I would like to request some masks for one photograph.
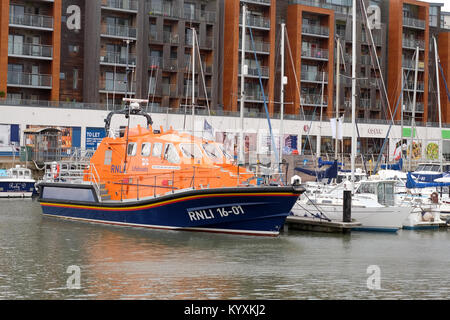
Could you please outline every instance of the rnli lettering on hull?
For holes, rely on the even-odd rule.
[[[188,211],[188,214],[191,221],[207,220],[214,219],[215,215],[221,217],[221,218],[226,217],[233,214],[236,215],[244,214],[244,210],[243,210],[242,206],[233,206],[231,207],[225,208],[225,207],[210,209],[204,209],[200,210]]]
[[[111,165],[111,173],[123,173],[123,171],[121,165]]]

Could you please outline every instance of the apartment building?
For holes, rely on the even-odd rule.
[[[59,100],[60,84],[59,80],[60,72],[60,43],[61,31],[60,27],[61,21],[61,0],[36,1],[14,0],[2,0],[0,7],[0,91],[2,96],[12,100],[29,100],[33,101],[48,100]]]
[[[279,1],[271,0],[226,0],[224,4],[224,31],[225,29],[223,48],[223,108],[227,111],[239,111],[242,98],[246,112],[264,112],[264,102],[268,106],[269,113],[273,114],[275,105],[274,94],[275,64],[275,35],[278,22],[276,20],[276,6]],[[242,39],[243,21],[243,11],[244,5],[246,9],[245,22],[245,39]],[[244,47],[244,58],[245,72],[242,76],[241,60]],[[241,81],[243,75],[244,93],[241,92]]]

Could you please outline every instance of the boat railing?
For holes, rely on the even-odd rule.
[[[92,181],[95,188],[96,194],[97,192],[98,199],[101,199],[100,192],[100,188],[101,180],[97,170],[94,164],[90,162],[89,167],[89,174],[93,181]]]

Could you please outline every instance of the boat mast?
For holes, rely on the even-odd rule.
[[[352,194],[354,193],[355,171],[355,167],[356,145],[357,141],[356,140],[356,126],[355,122],[356,100],[356,43],[356,12],[357,14],[356,5],[356,0],[353,0],[352,9],[352,133],[351,156],[351,166]]]
[[[244,121],[245,87],[245,74],[247,73],[247,69],[245,64],[246,36],[246,14],[247,8],[245,3],[242,8],[242,27],[241,44],[242,42],[241,49],[241,78],[240,87],[241,91],[240,104],[240,130],[239,153],[239,163],[245,163],[244,154]]]
[[[195,28],[192,28],[192,78],[192,102],[191,100],[192,106],[192,140],[194,137],[195,133],[194,129],[195,123],[195,42],[196,32]]]
[[[336,129],[335,138],[336,136],[335,143],[335,158],[337,161],[338,157],[338,128],[339,108],[340,87],[340,37],[337,37],[337,58],[336,62],[337,66],[336,69],[337,71],[336,80]]]
[[[433,36],[434,45],[435,49],[435,59],[436,75],[437,97],[438,104],[439,126],[440,132],[439,137],[440,135],[439,146],[439,151],[440,167],[440,171],[443,172],[443,151],[442,130],[442,121],[441,108],[440,93],[439,72],[438,63],[439,61],[437,44],[435,36]]]
[[[412,115],[411,124],[411,140],[409,148],[409,171],[413,170],[412,169],[412,161],[413,153],[412,155],[413,147],[412,149],[414,135],[415,123],[415,111],[416,107],[417,87],[418,70],[419,56],[419,48],[417,45],[416,49],[415,66],[414,91],[413,94],[413,98]]]
[[[280,146],[279,163],[282,163],[283,157],[284,134],[284,87],[286,83],[285,78],[285,62],[284,58],[285,52],[285,23],[281,23],[281,51],[280,49],[281,57],[281,75],[280,102]]]

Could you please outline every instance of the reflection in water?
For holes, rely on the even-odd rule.
[[[26,200],[4,200],[0,210],[0,299],[290,299],[442,299],[450,296],[450,282],[444,275],[450,261],[450,233],[446,231],[401,231],[395,234],[353,232],[350,236],[289,231],[276,238],[260,238],[230,235],[138,229],[100,225],[42,217],[38,202]],[[381,271],[381,290],[374,291],[367,288],[367,268],[371,265],[378,265]],[[69,276],[67,269],[71,264],[81,268],[81,289],[67,289],[66,282]]]

